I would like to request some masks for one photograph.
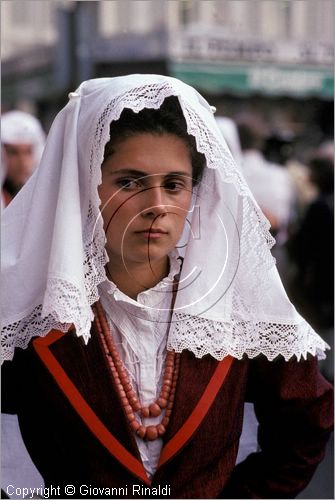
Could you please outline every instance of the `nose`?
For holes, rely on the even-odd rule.
[[[160,186],[154,186],[156,187],[151,187],[146,190],[142,193],[144,201],[144,207],[141,213],[142,217],[149,218],[155,218],[158,216],[163,216],[167,214],[167,209],[165,196],[164,189]]]

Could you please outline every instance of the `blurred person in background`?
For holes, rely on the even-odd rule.
[[[38,119],[32,115],[22,111],[16,110],[4,113],[1,117],[2,181],[2,203],[6,207],[26,182],[38,165],[41,158],[45,142],[45,134]]]
[[[310,174],[310,180],[314,185],[318,195],[307,205],[301,221],[295,232],[291,237],[288,246],[291,258],[295,266],[295,274],[292,285],[293,300],[315,328],[322,332],[329,344],[333,345],[334,309],[334,165],[333,149],[329,144],[324,143],[311,155],[307,164]],[[332,356],[322,368],[329,379],[333,379],[334,372]]]
[[[312,181],[308,164],[308,158],[315,153],[315,146],[311,150],[307,142],[302,149],[300,145],[300,149],[304,151],[306,150],[310,152],[308,153],[293,155],[286,160],[286,167],[294,184],[294,188],[296,195],[296,215],[290,228],[290,233],[294,234],[296,231],[305,213],[307,206],[314,201],[318,194],[318,186]],[[328,157],[332,162],[334,158],[334,142],[326,138],[317,148],[318,154],[324,157]]]
[[[335,153],[334,141],[328,140],[324,140],[320,145],[318,149],[318,154],[322,157],[327,158],[331,161],[334,162],[334,151]]]
[[[271,225],[271,233],[274,237],[277,244],[273,247],[272,252],[277,261],[278,270],[285,284],[287,273],[288,275],[286,252],[284,247],[288,234],[288,227],[293,214],[295,199],[295,194],[291,178],[284,166],[267,161],[263,153],[267,134],[267,127],[263,119],[259,116],[251,112],[239,113],[235,118],[239,135],[242,151],[242,158],[241,162],[242,172],[255,198],[264,214],[268,219]]]
[[[298,224],[301,219],[302,215],[305,211],[307,205],[313,201],[317,195],[317,187],[311,182],[310,177],[309,169],[306,164],[302,160],[293,156],[287,160],[286,167],[289,173],[293,183],[295,195],[295,209],[292,223],[289,228],[289,238],[292,231],[294,231],[294,227]]]
[[[242,152],[242,172],[255,198],[271,225],[271,232],[278,242],[282,243],[286,238],[286,232],[291,213],[292,205],[294,197],[292,184],[289,174],[285,171],[285,167],[267,161],[262,151],[265,144],[267,133],[267,127],[263,120],[258,116],[252,113],[240,113],[235,119],[239,135]]]

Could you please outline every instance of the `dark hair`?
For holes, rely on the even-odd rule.
[[[170,134],[177,136],[183,140],[189,149],[191,157],[193,185],[199,183],[202,177],[205,164],[205,156],[197,151],[195,138],[187,133],[187,125],[180,105],[178,99],[174,96],[166,98],[159,109],[153,109],[145,108],[137,113],[129,109],[124,109],[121,114],[119,120],[111,122],[110,129],[110,141],[105,145],[104,159],[113,154],[115,146],[126,139],[142,133],[147,133],[159,135]]]

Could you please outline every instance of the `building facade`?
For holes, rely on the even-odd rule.
[[[275,122],[283,121],[283,109],[290,107],[307,122],[315,119],[315,114],[307,112],[304,102],[307,98],[315,103],[320,102],[318,117],[333,97],[333,0],[108,0],[104,1],[40,0],[2,0],[1,5],[2,41],[2,106],[4,110],[14,107],[35,106],[35,110],[48,122],[65,100],[65,95],[83,80],[94,77],[122,75],[133,72],[147,72],[169,74],[180,78],[196,87],[217,106],[221,114],[233,114],[242,107],[256,107],[273,116]]]

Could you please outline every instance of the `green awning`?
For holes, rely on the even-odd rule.
[[[330,68],[306,66],[291,66],[263,64],[223,64],[188,62],[170,62],[169,66],[170,74],[197,88],[201,91],[214,94],[225,93],[231,93],[239,95],[249,95],[257,93],[270,96],[315,97],[326,99],[333,99],[334,89],[334,80],[333,73]]]

